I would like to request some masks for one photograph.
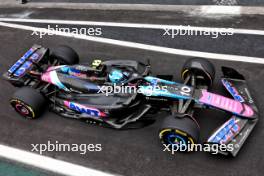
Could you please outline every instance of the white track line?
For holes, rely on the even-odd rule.
[[[216,14],[233,15],[240,15],[242,10],[242,7],[240,6],[216,6],[212,5],[214,6],[201,6],[201,13],[204,14]]]
[[[95,42],[104,43],[112,45],[116,45],[120,46],[153,51],[171,54],[186,56],[199,57],[211,59],[221,60],[234,61],[247,62],[249,63],[264,64],[264,58],[252,57],[243,56],[235,55],[221,54],[205,52],[196,51],[179,49],[170,48],[152,45],[149,45],[140,43],[124,41],[106,38],[89,36],[76,34],[57,31],[51,30],[49,30],[45,28],[41,28],[35,27],[16,24],[12,24],[3,22],[0,22],[0,26],[2,26],[30,31],[44,32],[46,33],[55,34],[61,36],[69,37],[73,38],[86,40]]]
[[[3,145],[0,144],[0,157],[2,157],[10,160],[14,160],[18,162],[25,163],[23,164],[29,165],[46,170],[56,173],[64,175],[73,176],[112,176],[114,175],[110,174],[78,165],[63,161],[40,155],[25,151],[11,147]]]
[[[193,26],[173,25],[152,24],[134,23],[128,23],[110,22],[106,22],[86,21],[81,21],[63,20],[59,20],[39,19],[31,19],[11,18],[0,18],[0,21],[7,22],[20,22],[27,23],[56,24],[78,25],[82,25],[101,26],[118,27],[137,28],[158,29],[178,29],[206,31],[213,31],[218,32],[216,31],[223,32],[230,32],[230,29],[235,33],[240,34],[262,35],[264,35],[264,30],[241,29],[235,28],[222,28],[216,27],[217,28],[209,27],[199,27]]]
[[[46,2],[41,3],[35,2],[24,4],[23,5],[15,2],[4,0],[0,0],[0,8],[15,8],[34,9],[38,8],[41,9],[46,8],[69,9],[73,10],[74,9],[98,10],[125,10],[152,11],[176,12],[179,12],[187,14],[191,12],[199,15],[202,13],[207,12],[207,8],[216,8],[216,11],[210,10],[210,14],[236,15],[238,14],[249,15],[264,15],[263,6],[233,6],[227,5],[223,6],[215,5],[174,5],[152,4],[124,4],[112,3],[114,4],[108,3],[71,3],[67,2],[65,3],[61,2],[57,3],[56,2],[50,3],[44,3]],[[240,13],[236,12],[240,11]]]

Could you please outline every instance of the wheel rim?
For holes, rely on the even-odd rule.
[[[209,83],[210,87],[213,83],[213,80],[210,74],[205,71],[203,71],[201,72],[205,74],[203,75],[209,80],[206,80],[210,82]],[[194,69],[192,70],[186,69],[184,71],[183,70],[181,75],[182,79],[185,79],[187,77],[188,73],[191,74],[190,72],[192,71],[196,71]]]
[[[35,117],[35,113],[34,112],[30,106],[25,104],[24,102],[17,100],[11,100],[10,102],[12,106],[13,106],[16,111],[17,112],[24,117],[29,118],[31,119]]]
[[[162,143],[165,144],[170,144],[171,148],[174,145],[183,145],[194,144],[194,141],[192,137],[186,133],[182,131],[175,129],[164,129],[160,131],[159,137]]]
[[[24,106],[20,104],[16,104],[15,107],[16,110],[21,114],[25,116],[28,116],[29,114],[29,110]]]
[[[176,130],[169,130],[171,131],[166,131],[166,132],[162,134],[162,141],[163,139],[164,143],[169,144],[186,144],[188,143],[188,139],[185,138],[188,136],[184,136],[176,132]]]
[[[174,144],[178,145],[181,144],[186,145],[186,143],[185,139],[181,136],[177,134],[173,133],[172,133],[168,135],[167,136],[167,140],[169,144]]]

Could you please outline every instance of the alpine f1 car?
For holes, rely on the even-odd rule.
[[[12,107],[21,115],[27,118],[33,119],[39,117],[48,104],[51,110],[65,117],[77,119],[83,119],[88,122],[118,129],[133,127],[138,122],[146,123],[155,112],[166,111],[170,114],[164,118],[159,133],[159,138],[163,144],[168,144],[189,143],[194,144],[199,142],[199,134],[200,128],[196,120],[193,116],[196,109],[201,108],[214,108],[227,112],[230,116],[225,123],[216,130],[208,139],[205,143],[212,144],[234,144],[234,150],[221,153],[228,155],[236,156],[241,147],[258,121],[258,111],[248,89],[244,77],[234,69],[226,67],[222,67],[223,77],[220,79],[223,85],[229,93],[230,97],[219,95],[208,91],[213,83],[215,72],[215,68],[208,60],[197,58],[190,59],[184,65],[181,72],[183,83],[178,83],[171,80],[162,79],[162,76],[156,77],[150,76],[150,65],[130,60],[112,60],[103,62],[95,59],[91,66],[84,64],[78,65],[79,57],[75,51],[71,48],[66,46],[61,46],[50,53],[49,49],[35,44],[31,49],[26,52],[4,75],[4,78],[20,89],[16,91],[10,100]],[[129,86],[137,90],[132,92],[111,93],[106,96],[104,93],[100,92],[102,86]]]

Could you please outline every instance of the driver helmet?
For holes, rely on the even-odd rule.
[[[125,81],[127,76],[126,73],[122,72],[123,71],[118,69],[115,69],[111,70],[108,76],[110,81],[113,83],[121,83]]]

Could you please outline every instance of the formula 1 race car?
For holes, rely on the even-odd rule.
[[[85,120],[86,122],[98,124],[102,126],[118,129],[133,127],[138,122],[142,122],[143,126],[148,122],[150,116],[154,113],[160,111],[168,111],[169,115],[164,119],[159,132],[159,138],[163,144],[168,144],[189,143],[193,144],[198,143],[200,127],[193,115],[196,108],[213,108],[225,111],[229,113],[231,117],[210,136],[206,142],[209,144],[234,144],[234,150],[222,153],[226,155],[230,154],[235,157],[258,120],[258,111],[250,94],[245,81],[244,77],[235,70],[227,67],[222,67],[223,75],[221,81],[223,85],[233,98],[226,97],[209,92],[208,89],[212,86],[214,78],[215,72],[214,66],[207,60],[199,58],[194,58],[187,61],[184,65],[181,74],[184,83],[179,83],[157,77],[150,76],[150,65],[130,60],[112,60],[103,62],[95,59],[92,65],[78,65],[79,57],[77,53],[71,48],[67,46],[61,46],[50,53],[49,49],[35,44],[31,49],[26,52],[3,76],[15,86],[21,88],[15,92],[10,101],[13,108],[21,115],[27,118],[33,119],[39,117],[48,104],[51,110],[65,117]],[[108,90],[116,86],[129,88],[129,91],[116,93],[110,92],[106,95],[104,90]]]

